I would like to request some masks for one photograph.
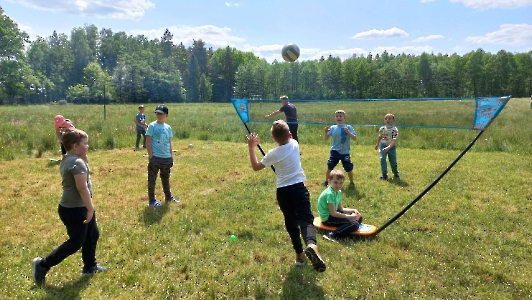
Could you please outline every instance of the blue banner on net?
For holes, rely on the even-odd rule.
[[[511,96],[505,96],[501,97],[476,97],[476,105],[475,116],[473,125],[473,129],[480,130],[485,130],[498,115],[502,110],[508,101],[510,100]]]
[[[234,107],[242,121],[242,122],[247,123],[249,122],[249,118],[248,101],[245,99],[231,99],[232,102]]]

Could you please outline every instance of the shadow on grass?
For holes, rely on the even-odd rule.
[[[365,193],[361,193],[357,188],[352,187],[348,187],[348,188],[342,190],[343,196],[344,194],[346,198],[351,198],[355,200],[359,200],[366,197],[366,195]]]
[[[163,205],[163,206],[159,208],[149,207],[151,206],[146,206],[143,212],[142,219],[145,225],[151,225],[157,223],[159,223],[163,216],[167,213],[169,209],[168,205]]]
[[[282,293],[280,299],[325,299],[323,288],[316,284],[316,278],[319,273],[315,271],[308,260],[304,266],[292,266],[289,273],[287,275],[282,287]]]
[[[345,246],[349,246],[353,245],[353,243],[370,241],[375,239],[377,237],[374,235],[369,236],[359,235],[351,235],[344,237],[338,238],[334,241],[327,240],[327,239],[322,236],[325,235],[329,233],[330,231],[325,230],[321,229],[316,229],[317,235],[317,236],[321,237],[322,242],[325,243],[338,243],[341,245]]]
[[[394,177],[389,180],[388,181],[393,184],[399,186],[403,187],[407,187],[408,185],[409,184],[405,181],[404,181],[400,178],[399,178]]]
[[[81,299],[80,295],[83,290],[88,286],[91,278],[91,276],[83,276],[75,281],[66,283],[60,286],[45,286],[44,289],[46,292],[46,296],[43,297],[43,299],[51,299],[49,300],[56,299]]]

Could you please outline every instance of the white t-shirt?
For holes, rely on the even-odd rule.
[[[274,166],[277,178],[276,183],[277,188],[283,187],[303,182],[307,179],[306,178],[300,162],[299,146],[297,141],[290,139],[288,143],[272,149],[265,155],[261,161],[261,163],[267,167]]]
[[[398,129],[394,126],[389,127],[385,126],[383,126],[379,129],[379,133],[381,137],[381,139],[380,143],[385,145],[388,146],[391,144],[394,139],[398,139]]]

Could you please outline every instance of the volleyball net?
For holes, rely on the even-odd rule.
[[[346,123],[356,127],[375,127],[382,126],[384,115],[390,112],[396,116],[396,126],[406,128],[434,128],[464,130],[484,130],[497,116],[512,96],[496,97],[456,98],[434,98],[366,99],[318,100],[307,100],[289,99],[297,107],[298,117],[298,124],[305,125],[327,125],[334,124],[334,111],[343,109],[346,113]],[[265,116],[279,109],[282,105],[280,100],[231,99],[238,114],[244,123],[262,123],[271,124],[273,118],[266,118]],[[285,117],[281,115],[277,119]]]

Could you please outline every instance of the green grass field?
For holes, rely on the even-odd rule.
[[[433,189],[396,222],[373,239],[349,240],[332,243],[319,238],[318,245],[328,267],[325,273],[316,273],[310,265],[295,267],[293,252],[275,198],[275,177],[271,170],[253,172],[249,166],[243,128],[231,107],[208,105],[170,106],[170,123],[175,129],[174,149],[178,149],[171,179],[173,192],[183,203],[157,210],[147,207],[146,186],[146,158],[133,150],[134,139],[131,126],[135,111],[134,106],[124,106],[130,114],[116,112],[114,107],[108,108],[105,122],[102,107],[88,106],[77,112],[73,106],[25,107],[0,107],[0,113],[5,121],[2,132],[3,146],[0,186],[2,192],[0,229],[0,295],[6,299],[305,299],[450,299],[522,299],[532,297],[532,272],[529,265],[532,258],[530,207],[532,203],[530,137],[524,125],[532,112],[526,99],[512,99],[500,116],[477,143]],[[97,255],[100,263],[112,269],[91,278],[81,278],[81,254],[75,254],[50,271],[44,288],[36,288],[31,277],[31,259],[46,255],[65,240],[66,233],[56,211],[62,188],[57,164],[48,161],[48,157],[58,157],[51,121],[56,113],[63,113],[89,132],[91,149],[89,154],[100,238]],[[373,149],[374,133],[361,134],[352,148],[357,190],[345,192],[344,205],[359,209],[368,224],[381,225],[407,205],[449,165],[474,136],[475,132],[435,130],[453,143],[456,135],[465,134],[451,147],[433,147],[423,138],[408,146],[407,137],[419,136],[403,128],[398,152],[402,181],[380,181],[378,153]],[[302,163],[313,203],[321,191],[329,145],[319,138],[320,128],[302,125],[301,136]],[[265,151],[275,146],[267,136],[267,127],[257,123]],[[32,150],[48,139],[51,147],[34,156]],[[162,190],[159,180],[155,191],[161,196]],[[224,118],[234,118],[231,122],[216,122]],[[15,150],[16,146],[27,145],[28,149]],[[238,237],[236,241],[229,240],[232,233]],[[12,144],[6,143],[6,136],[11,136]],[[181,124],[188,124],[187,130],[180,129]],[[192,142],[193,148],[181,150]]]

